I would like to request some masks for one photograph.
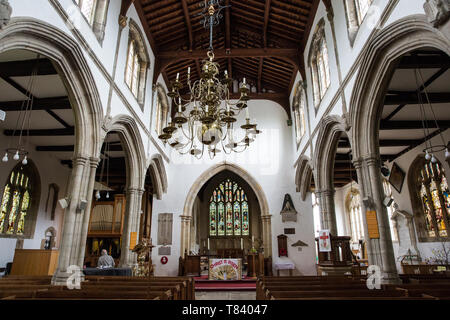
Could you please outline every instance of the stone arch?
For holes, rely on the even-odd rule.
[[[450,56],[450,43],[447,37],[428,22],[425,15],[418,14],[405,17],[396,21],[382,29],[372,40],[367,43],[367,48],[362,58],[350,101],[350,116],[353,134],[350,138],[353,152],[353,162],[357,171],[362,201],[361,206],[363,211],[372,210],[376,212],[380,237],[367,242],[367,249],[369,257],[369,264],[379,265],[382,270],[382,281],[386,283],[395,283],[399,281],[388,221],[387,210],[383,203],[384,195],[380,171],[379,132],[379,125],[383,108],[384,98],[399,58],[409,52],[422,48],[433,48],[444,52]],[[365,234],[368,235],[367,225],[365,225]]]
[[[158,200],[162,200],[162,195],[167,192],[168,186],[167,174],[165,168],[163,159],[160,154],[154,154],[151,158],[149,169],[151,170],[152,178],[154,181],[157,198]]]
[[[311,161],[309,157],[302,155],[298,162],[295,179],[296,191],[300,193],[302,201],[306,201],[306,196],[310,189],[311,181],[313,174],[313,170]]]
[[[190,223],[194,206],[195,198],[204,184],[217,174],[225,170],[231,171],[245,180],[254,192],[259,203],[262,221],[263,239],[264,248],[266,248],[265,253],[265,257],[272,256],[271,216],[269,213],[268,201],[262,188],[256,180],[246,171],[240,167],[234,164],[222,162],[213,166],[201,174],[193,184],[188,193],[184,206],[181,228],[181,243],[180,252],[182,256],[190,241]]]
[[[170,106],[165,89],[160,83],[156,83],[154,87],[154,91],[156,94],[155,100],[156,104],[156,110],[154,111],[155,117],[155,123],[154,128],[158,134],[162,134],[162,130],[166,124],[168,115],[170,112]],[[160,106],[158,103],[158,98],[160,101]]]
[[[348,135],[351,142],[351,134],[348,130],[346,121],[343,117],[336,115],[328,115],[321,120],[320,126],[316,142],[315,156],[313,162],[315,184],[318,191],[329,190],[333,190],[333,166],[337,145],[341,134],[344,133]]]
[[[51,59],[58,71],[67,89],[71,105],[75,118],[75,157],[81,156],[88,157],[96,154],[100,138],[100,124],[103,117],[103,109],[97,88],[89,66],[80,47],[75,41],[62,31],[51,25],[38,19],[17,17],[19,18],[12,18],[9,24],[0,31],[0,53],[11,50],[27,50],[41,54]]]
[[[431,47],[442,51],[450,55],[450,42],[440,31],[434,28],[426,19],[425,15],[412,15],[396,21],[379,32],[369,44],[363,56],[350,101],[350,113],[353,132],[353,159],[359,159],[363,157],[379,157],[379,123],[381,116],[382,106],[389,82],[396,66],[396,60],[408,52],[425,47]]]
[[[143,182],[145,178],[145,172],[146,162],[145,151],[139,129],[135,119],[128,115],[121,114],[114,117],[110,121],[103,129],[106,131],[105,138],[107,133],[113,131],[118,132],[125,151],[126,156],[127,184],[127,189],[143,189]],[[97,152],[100,153],[101,145]]]
[[[133,265],[136,259],[136,254],[132,252],[129,246],[131,234],[134,232],[139,233],[139,226],[140,214],[144,189],[146,161],[144,145],[135,119],[128,115],[120,114],[111,119],[104,127],[105,133],[114,131],[118,133],[126,155],[125,164],[126,162],[126,204],[120,262],[120,267],[129,267]],[[100,149],[97,151],[100,153]]]

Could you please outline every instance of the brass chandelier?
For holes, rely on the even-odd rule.
[[[251,123],[247,103],[250,99],[248,95],[249,89],[245,77],[239,90],[240,98],[236,103],[231,103],[229,86],[233,83],[226,69],[223,77],[219,79],[219,64],[214,62],[213,41],[213,26],[218,24],[221,17],[220,11],[227,7],[220,4],[221,0],[206,0],[199,5],[205,8],[200,14],[205,18],[201,22],[205,27],[210,29],[210,46],[207,52],[208,58],[202,61],[200,79],[192,83],[190,66],[187,71],[187,86],[190,92],[186,95],[181,95],[180,90],[185,86],[180,82],[178,73],[170,91],[167,95],[171,98],[177,111],[163,131],[159,138],[167,143],[181,154],[190,154],[199,159],[203,156],[206,148],[211,159],[222,150],[226,155],[235,152],[242,152],[247,149],[261,131],[257,129],[257,125]],[[237,121],[237,116],[245,109],[246,111],[246,123],[240,126],[244,133],[244,138],[239,141],[235,141],[234,126]]]

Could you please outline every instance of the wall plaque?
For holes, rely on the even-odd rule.
[[[366,211],[366,219],[368,230],[370,240],[371,239],[378,239],[380,238],[379,233],[376,211],[370,211]]]
[[[171,213],[160,213],[158,216],[158,233],[157,244],[160,245],[171,245],[172,243],[172,234],[173,218],[173,214]]]
[[[171,254],[171,247],[159,247],[158,250],[158,255],[165,256],[170,256]]]
[[[295,228],[284,228],[284,234],[295,234]]]

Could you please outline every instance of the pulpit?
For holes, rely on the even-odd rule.
[[[53,275],[55,271],[57,266],[59,250],[45,250],[23,249],[16,249],[12,266],[11,275],[25,275],[36,276]]]
[[[319,244],[319,238],[316,238],[318,249],[319,271],[320,275],[344,275],[351,274],[353,262],[352,257],[352,252],[350,246],[350,237],[342,236],[336,236],[330,235],[330,241],[331,251],[321,252]]]

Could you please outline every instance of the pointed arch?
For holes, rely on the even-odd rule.
[[[243,179],[251,188],[255,194],[259,204],[262,219],[263,241],[264,248],[267,248],[263,254],[267,257],[272,257],[272,243],[271,220],[267,198],[262,188],[256,180],[246,171],[237,165],[225,162],[222,162],[211,167],[201,174],[191,187],[185,201],[181,227],[181,243],[180,252],[183,257],[185,249],[189,247],[190,231],[190,222],[192,218],[192,214],[196,197],[202,187],[206,183],[217,174],[225,170],[231,171]]]
[[[370,41],[362,59],[350,102],[350,114],[353,133],[352,141],[354,161],[366,157],[372,157],[379,158],[379,126],[384,100],[389,83],[395,69],[397,59],[407,53],[420,48],[434,48],[442,51],[450,55],[450,44],[447,38],[438,30],[434,28],[427,20],[425,15],[412,15],[396,21],[383,29]]]
[[[329,115],[321,120],[320,127],[316,143],[315,155],[313,164],[315,179],[315,184],[318,191],[329,190],[333,190],[333,165],[339,139],[342,133],[349,135],[349,140],[351,141],[351,135],[347,128],[346,122],[343,117],[336,115]]]
[[[75,146],[74,157],[95,155],[101,143],[100,135],[103,116],[103,110],[99,94],[90,68],[78,43],[62,31],[43,21],[32,18],[15,17],[11,19],[10,23],[0,31],[0,53],[12,50],[26,50],[38,53],[52,60],[66,87],[75,120]]]
[[[295,179],[296,191],[300,193],[302,201],[305,201],[307,194],[310,190],[311,182],[313,171],[311,161],[308,156],[301,156],[298,162]]]
[[[163,193],[166,193],[168,188],[168,182],[167,175],[162,156],[159,154],[154,154],[151,158],[157,169],[158,174],[161,181],[161,188]]]
[[[127,183],[127,189],[143,189],[143,183],[144,185],[146,162],[145,151],[140,132],[135,119],[128,115],[121,114],[111,119],[110,123],[105,126],[105,131],[108,132],[114,131],[119,133],[120,138],[125,150],[126,157]],[[97,152],[100,153],[100,147]]]

